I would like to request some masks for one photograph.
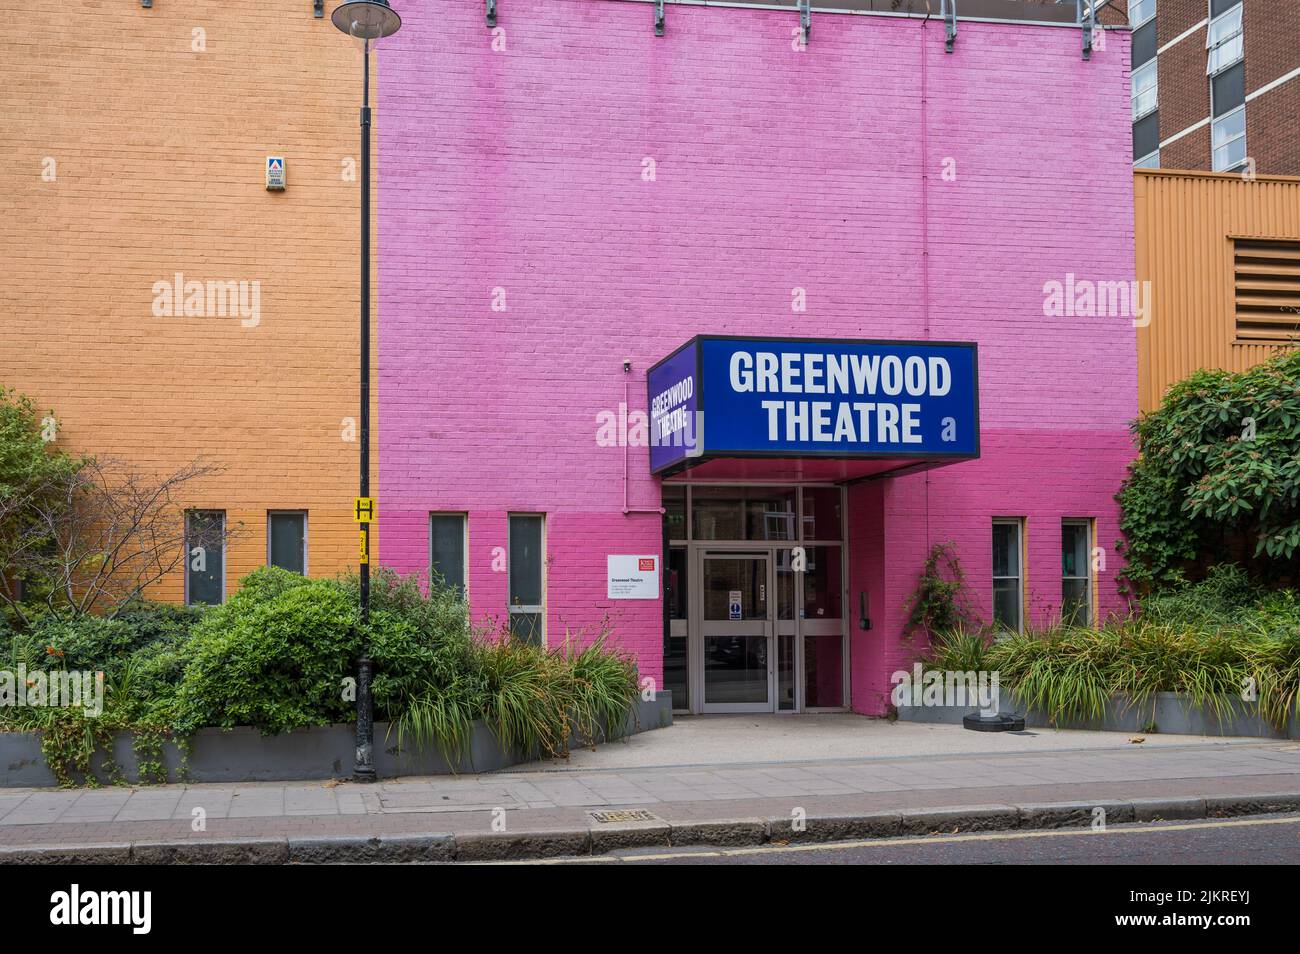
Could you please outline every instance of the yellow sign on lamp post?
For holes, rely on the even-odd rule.
[[[373,497],[355,497],[354,502],[353,516],[355,521],[363,525],[359,529],[359,547],[358,558],[361,565],[369,565],[369,523],[374,520],[376,512],[375,501]]]

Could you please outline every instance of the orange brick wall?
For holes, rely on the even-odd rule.
[[[229,524],[245,527],[228,552],[227,593],[239,577],[266,561],[266,510],[309,510],[309,573],[329,576],[356,562],[356,528],[349,511],[357,486],[357,444],[342,439],[342,420],[357,417],[359,172],[345,179],[345,161],[357,167],[361,52],[326,19],[315,19],[309,0],[157,0],[150,10],[133,0],[65,0],[0,31],[1,192],[5,207],[0,252],[7,276],[0,289],[3,341],[0,382],[26,392],[61,417],[61,444],[159,470],[174,469],[199,456],[228,469],[186,493],[187,506],[227,510]],[[246,328],[238,317],[155,317],[153,284],[179,272],[188,280],[260,282],[260,322]],[[287,157],[288,190],[280,194],[265,191],[263,167],[267,154]],[[181,599],[184,579],[179,571],[154,595]]]

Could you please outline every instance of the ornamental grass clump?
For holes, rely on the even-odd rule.
[[[1107,669],[1115,657],[1114,634],[1063,628],[1040,633],[1012,634],[991,645],[985,666],[999,673],[1001,687],[1013,689],[1024,704],[1049,714],[1054,720],[1067,715],[1098,717],[1115,689]]]
[[[569,636],[558,650],[564,664],[568,679],[571,712],[580,740],[587,745],[621,738],[625,733],[627,720],[638,694],[636,662],[626,654],[612,650],[609,645],[612,634],[608,628],[603,628],[594,640],[575,650]]]
[[[939,633],[932,639],[924,661],[927,668],[953,672],[976,672],[989,669],[987,659],[991,640],[985,631],[962,628],[958,628]]]
[[[582,646],[583,638],[569,633],[560,645],[550,650],[505,635],[480,643],[480,659],[487,686],[483,717],[504,748],[547,757],[566,757],[574,741],[586,745],[621,736],[638,693],[636,668],[633,659],[610,648],[611,631],[604,627],[594,639]]]
[[[563,664],[559,657],[543,648],[506,635],[496,640],[483,643],[479,649],[479,660],[486,682],[483,718],[504,749],[556,758],[568,752],[571,729],[568,704],[570,696]]]
[[[1280,731],[1300,709],[1300,595],[1293,591],[1266,592],[1250,582],[1239,567],[1217,566],[1202,583],[1174,588],[1144,602],[1141,613],[1094,628],[1065,625],[1024,633],[957,630],[936,634],[922,661],[927,668],[960,671],[997,671],[1002,689],[1012,690],[1023,705],[1046,714],[1053,722],[1101,718],[1109,702],[1148,712],[1158,692],[1178,693],[1214,714],[1221,723],[1233,714],[1236,701],[1258,702],[1260,716]]]

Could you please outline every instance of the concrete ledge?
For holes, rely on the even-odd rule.
[[[147,842],[133,843],[131,847],[131,862],[135,864],[284,864],[289,862],[289,847],[287,838],[234,838],[230,839],[199,840],[175,842]]]
[[[810,842],[890,837],[900,834],[900,813],[879,813],[852,815],[810,815],[805,819],[803,830],[796,830],[792,818],[785,816],[770,818],[768,824],[770,841]]]
[[[963,808],[907,811],[901,814],[901,832],[908,835],[964,833],[975,831],[991,831],[1019,828],[1020,818],[1019,810],[1013,805],[980,805]]]
[[[292,838],[288,840],[289,862],[304,864],[445,862],[453,860],[455,845],[453,835],[441,834],[401,836],[384,836],[365,839],[344,837]]]
[[[591,854],[591,841],[589,829],[564,831],[560,830],[513,833],[492,833],[457,835],[454,840],[456,861],[490,861],[584,855]]]
[[[1231,817],[1245,815],[1300,812],[1300,793],[1286,793],[1282,794],[1214,797],[1206,799],[1206,818]]]
[[[697,845],[712,845],[728,847],[750,846],[767,842],[769,837],[768,822],[760,818],[696,821],[671,825],[669,843],[674,846]]]
[[[127,843],[115,844],[84,845],[74,846],[46,845],[0,848],[0,865],[53,865],[68,864],[72,865],[127,864],[131,862],[131,845]]]
[[[669,846],[671,827],[667,822],[658,822],[594,823],[589,827],[590,849],[594,855],[627,848]]]
[[[1138,798],[1131,801],[1134,812],[1134,820],[1140,822],[1187,819],[1199,819],[1207,817],[1207,808],[1205,799],[1197,798]]]
[[[1111,698],[1099,719],[1068,719],[1054,722],[1046,713],[1026,707],[1011,689],[1001,692],[1001,710],[1024,718],[1029,728],[1083,729],[1135,733],[1156,733],[1221,737],[1252,737],[1278,739],[1300,739],[1300,712],[1293,713],[1286,730],[1280,732],[1260,716],[1258,704],[1230,698],[1224,700],[1225,713],[1222,719],[1212,710],[1193,704],[1184,694],[1168,692],[1156,693],[1141,706],[1129,697],[1118,695]],[[898,718],[902,721],[923,723],[960,725],[963,717],[976,709],[975,705],[953,706],[922,706],[898,706]]]
[[[1051,829],[1071,827],[1090,827],[1096,817],[1096,809],[1100,808],[1104,810],[1103,822],[1108,825],[1135,821],[1133,805],[1127,801],[1098,800],[1094,802],[1070,802],[1027,804],[1019,806],[1020,820],[1019,827],[1029,829]]]
[[[188,761],[173,742],[163,744],[161,757],[169,782],[210,782],[281,781],[336,778],[350,773],[355,753],[355,725],[339,724],[297,730],[275,736],[264,736],[254,728],[202,729],[193,735]],[[452,762],[435,749],[398,748],[396,733],[388,723],[375,723],[375,768],[380,777],[470,774],[503,769],[532,759],[531,754],[503,749],[492,730],[482,721],[472,723],[466,754]],[[58,782],[43,757],[37,732],[0,732],[0,787],[54,787]],[[671,692],[661,691],[653,702],[637,701],[623,728],[623,737],[672,724]],[[112,757],[126,781],[140,782],[140,765],[129,733],[119,733],[114,737]],[[102,783],[111,780],[103,768],[107,752],[99,752],[92,761],[92,770]]]

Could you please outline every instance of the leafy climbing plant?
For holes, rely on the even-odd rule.
[[[978,625],[966,588],[966,582],[954,542],[950,541],[934,545],[929,552],[916,588],[907,605],[908,620],[905,626],[905,634],[910,638],[920,631],[930,635]]]

